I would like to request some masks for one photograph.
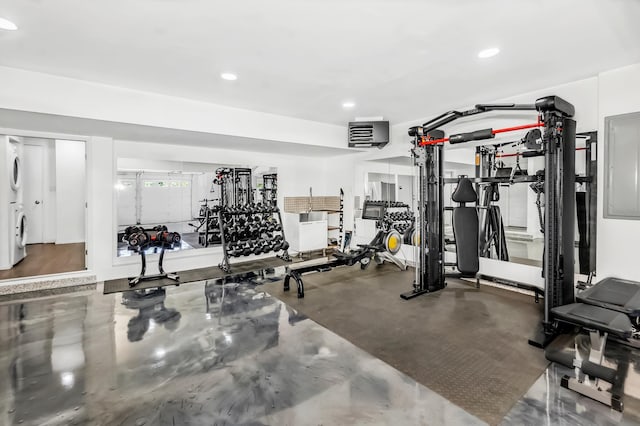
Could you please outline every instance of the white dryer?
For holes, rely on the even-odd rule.
[[[21,140],[15,137],[9,136],[7,139],[6,147],[7,175],[4,185],[8,185],[8,202],[23,202],[22,176],[23,172],[22,165],[23,145]]]
[[[11,265],[15,265],[24,259],[27,254],[26,250],[27,236],[27,219],[24,213],[24,209],[22,204],[14,203],[12,205],[11,223],[13,226],[9,235],[11,239],[10,245],[11,253]]]

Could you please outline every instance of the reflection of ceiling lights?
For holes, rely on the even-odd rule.
[[[157,348],[154,353],[154,354],[157,359],[161,359],[166,355],[166,351],[162,348]]]
[[[18,29],[17,25],[10,21],[4,18],[0,17],[0,30],[4,30],[13,31]]]
[[[345,101],[347,102],[343,102],[342,107],[346,109],[351,109],[355,107],[355,102],[351,101]]]
[[[69,389],[73,388],[75,380],[74,374],[71,372],[62,372],[60,375],[61,384],[65,389]]]
[[[221,76],[222,79],[229,81],[233,81],[237,80],[238,76],[232,73],[222,73]]]
[[[496,47],[485,49],[478,53],[478,57],[481,58],[489,58],[497,55],[500,51],[500,49]]]

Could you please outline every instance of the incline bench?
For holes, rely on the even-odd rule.
[[[614,278],[607,278],[577,295],[577,303],[556,307],[551,310],[555,320],[580,327],[590,333],[591,347],[588,361],[561,351],[546,351],[547,359],[570,368],[578,368],[577,378],[564,376],[562,380],[562,386],[605,404],[619,411],[623,411],[623,406],[621,385],[625,378],[619,371],[602,365],[608,335],[632,345],[637,332],[635,325],[640,314],[640,283]],[[608,390],[599,385],[600,379],[612,385]]]

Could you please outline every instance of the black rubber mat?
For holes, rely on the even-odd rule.
[[[276,257],[267,258],[238,263],[232,263],[231,268],[231,273],[226,274],[217,266],[210,267],[178,272],[179,278],[179,283],[166,278],[148,281],[142,281],[134,287],[130,287],[127,278],[104,281],[104,294],[128,291],[133,289],[137,290],[149,288],[153,288],[200,281],[211,279],[221,278],[225,276],[232,276],[240,274],[283,266],[291,263]]]
[[[448,287],[441,291],[406,301],[399,297],[400,293],[410,290],[415,270],[400,271],[394,266],[386,264],[377,268],[373,265],[363,272],[358,266],[337,268],[330,272],[305,275],[305,299],[297,299],[295,288],[287,293],[283,292],[282,281],[265,284],[263,288],[295,309],[418,381],[474,415],[491,424],[498,424],[515,404],[530,388],[548,365],[542,350],[529,346],[527,342],[541,318],[541,305],[535,304],[532,297],[487,286],[476,289],[472,284],[448,278]]]

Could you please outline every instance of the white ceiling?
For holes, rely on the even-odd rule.
[[[102,136],[127,141],[147,142],[221,149],[229,149],[254,153],[268,153],[282,155],[326,157],[349,155],[361,153],[361,150],[349,148],[338,148],[241,137],[183,130],[116,122],[13,110],[0,108],[0,129],[28,129],[32,132],[39,132],[78,136]]]
[[[636,0],[448,0],[254,0],[232,1],[204,0],[25,0],[0,2],[0,16],[11,19],[21,28],[14,32],[0,31],[0,65],[14,67],[256,110],[339,124],[343,124],[356,116],[383,116],[394,122],[419,119],[435,111],[491,100],[594,75],[601,71],[640,61],[640,2]],[[502,54],[487,60],[477,59],[477,51],[490,46],[500,46]],[[225,70],[239,74],[236,82],[222,81],[218,75]],[[358,105],[353,111],[343,111],[341,102],[353,99]]]

